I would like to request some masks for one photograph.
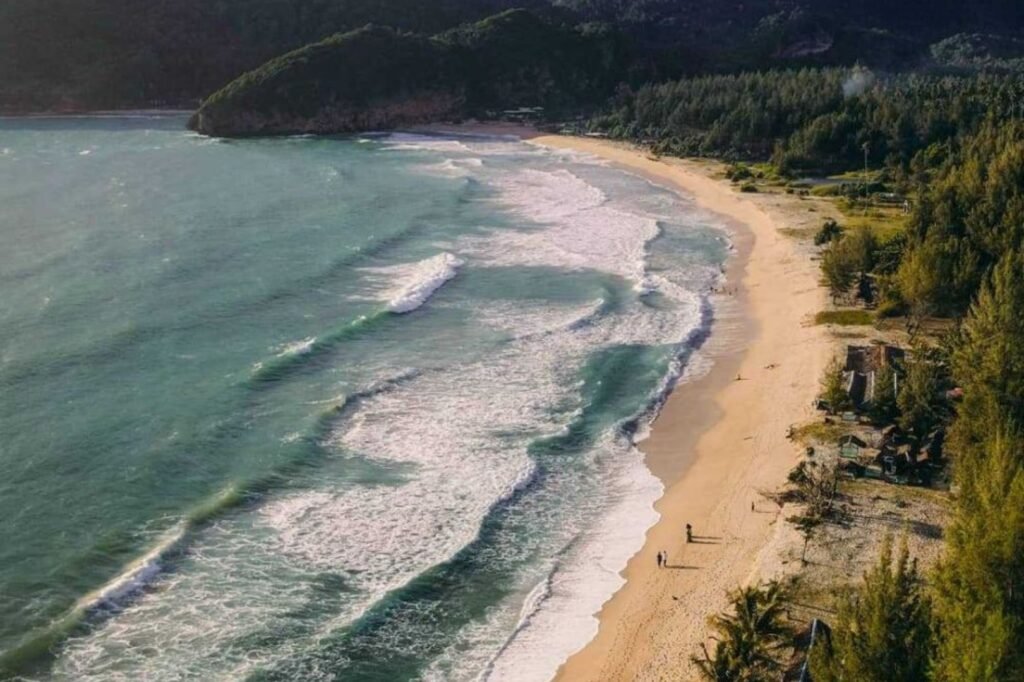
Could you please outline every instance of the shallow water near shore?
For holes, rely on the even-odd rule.
[[[545,679],[594,632],[593,613],[620,583],[617,572],[640,545],[662,485],[646,471],[633,441],[712,324],[707,292],[717,281],[729,247],[718,224],[686,199],[583,155],[542,149],[512,139],[398,134],[361,137],[218,141],[183,132],[184,118],[161,117],[0,120],[0,581],[0,670],[24,672],[33,679]]]

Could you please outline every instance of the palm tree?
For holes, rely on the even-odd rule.
[[[717,637],[713,656],[703,644],[703,657],[692,657],[703,678],[712,682],[767,682],[777,680],[783,663],[779,660],[781,651],[788,644],[793,633],[783,620],[787,589],[777,580],[766,584],[744,587],[729,594],[733,613],[721,613],[710,620]]]

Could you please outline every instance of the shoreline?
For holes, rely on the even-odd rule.
[[[587,153],[691,198],[699,208],[723,218],[735,250],[725,264],[725,283],[734,296],[711,295],[714,316],[710,337],[700,351],[713,361],[707,374],[677,383],[652,424],[647,438],[638,443],[649,471],[663,482],[664,493],[654,506],[659,521],[645,531],[644,544],[620,573],[625,582],[597,612],[597,635],[560,665],[556,681],[692,680],[699,676],[690,659],[709,639],[708,617],[727,608],[729,590],[779,576],[787,570],[777,548],[793,538],[777,506],[762,498],[759,492],[779,489],[802,454],[785,436],[789,426],[811,419],[819,380],[834,346],[825,327],[812,325],[813,315],[827,306],[812,250],[784,233],[781,228],[815,229],[831,211],[824,201],[781,194],[743,194],[716,174],[722,164],[652,157],[648,151],[619,141],[545,134],[528,127],[507,123],[420,127],[423,132],[515,136],[533,145]],[[657,569],[655,554],[668,551],[668,569]],[[684,543],[684,526],[692,523],[696,543]]]
[[[830,355],[831,345],[824,328],[807,325],[807,319],[826,305],[816,266],[793,239],[780,233],[781,222],[797,218],[759,198],[743,196],[726,182],[712,177],[709,166],[690,161],[652,159],[645,150],[606,140],[539,135],[528,140],[534,144],[589,153],[671,187],[692,198],[699,207],[730,221],[735,252],[726,264],[726,283],[738,293],[727,301],[713,297],[715,316],[708,348],[714,364],[705,376],[678,384],[639,446],[650,471],[664,482],[665,492],[655,506],[660,518],[647,532],[644,545],[622,572],[626,582],[598,612],[598,636],[562,664],[556,680],[694,679],[696,671],[689,659],[709,637],[707,618],[727,607],[727,592],[744,584],[772,578],[772,571],[761,565],[780,520],[779,509],[761,498],[758,491],[778,489],[799,458],[798,448],[786,439],[787,426],[810,418],[820,375]],[[772,197],[788,210],[808,210],[799,199],[785,195]],[[655,554],[667,550],[669,569],[657,569]],[[696,542],[685,545],[682,529],[691,522]]]

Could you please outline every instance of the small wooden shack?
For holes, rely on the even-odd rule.
[[[854,405],[859,410],[868,409],[874,398],[878,372],[884,367],[892,368],[904,359],[905,353],[903,349],[886,344],[879,344],[868,346],[847,346],[846,360],[843,375],[844,386]],[[892,372],[894,391],[898,391],[898,373]]]

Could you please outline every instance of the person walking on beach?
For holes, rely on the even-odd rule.
[[[663,551],[659,551],[657,554],[657,564],[659,569],[663,567],[664,561],[664,555]]]
[[[686,533],[686,543],[692,543],[692,528],[691,524],[687,523],[685,527]]]

